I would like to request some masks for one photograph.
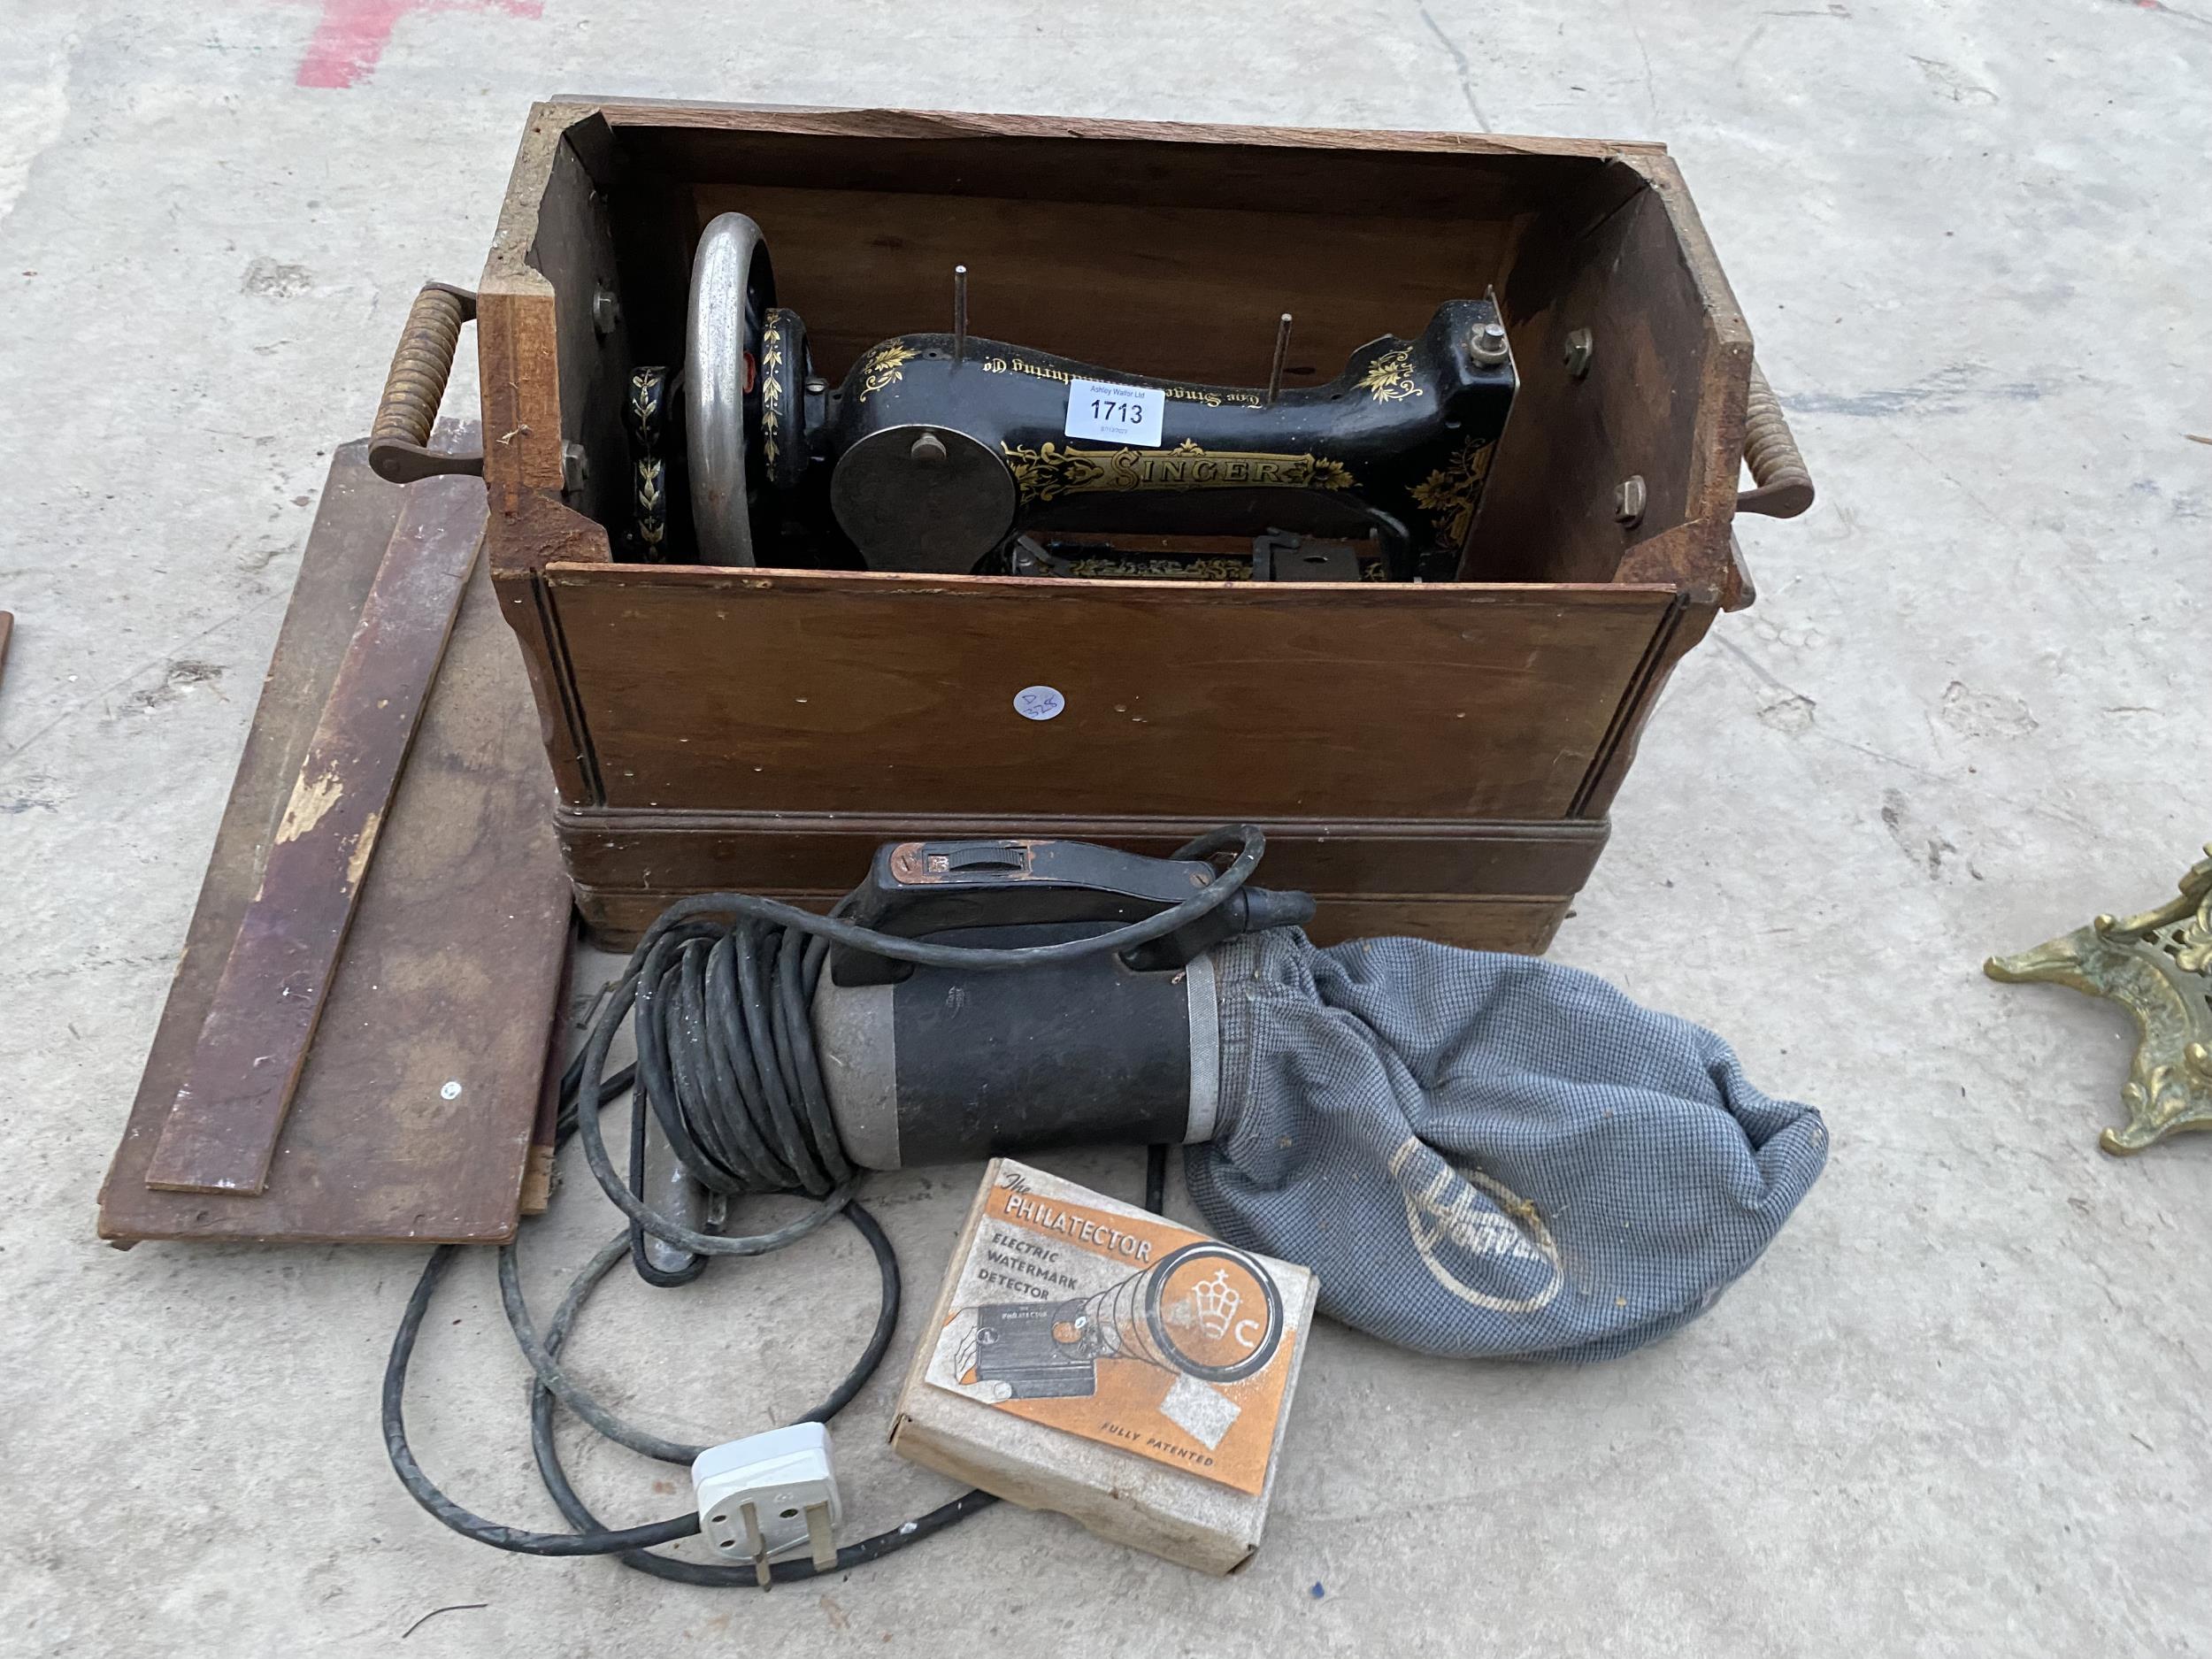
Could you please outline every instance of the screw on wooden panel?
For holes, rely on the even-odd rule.
[[[1645,479],[1640,475],[1632,475],[1617,486],[1614,504],[1614,512],[1617,522],[1625,528],[1632,528],[1640,522],[1646,510],[1647,492]]]
[[[572,492],[581,490],[588,478],[588,466],[585,449],[580,444],[565,441],[561,447],[564,491]]]
[[[1578,380],[1584,378],[1588,371],[1594,347],[1593,333],[1586,326],[1571,330],[1566,337],[1563,357],[1570,376]]]
[[[611,289],[602,286],[595,291],[591,306],[591,313],[595,331],[602,336],[610,335],[618,325],[621,316],[619,303]]]

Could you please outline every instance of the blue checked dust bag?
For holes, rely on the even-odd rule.
[[[1538,959],[1459,949],[1400,937],[1316,949],[1297,929],[1277,929],[1216,950],[1222,1020],[1221,1117],[1212,1143],[1187,1148],[1187,1184],[1208,1223],[1229,1242],[1310,1265],[1319,1277],[1321,1309],[1345,1323],[1409,1348],[1452,1356],[1609,1358],[1668,1333],[1696,1317],[1755,1262],[1823,1169],[1828,1140],[1818,1112],[1753,1088],[1729,1046],[1703,1027],[1643,1009],[1594,975]]]

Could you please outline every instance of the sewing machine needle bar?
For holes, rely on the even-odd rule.
[[[1279,318],[1267,388],[1266,403],[1271,405],[1276,402],[1280,391],[1293,324],[1293,315],[1286,311]]]

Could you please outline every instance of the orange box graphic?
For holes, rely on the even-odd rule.
[[[981,1196],[941,1317],[936,1341],[923,1374],[930,1385],[1004,1412],[1255,1495],[1264,1491],[1288,1386],[1309,1317],[1310,1276],[1304,1269],[1251,1254],[1018,1164],[1002,1160]]]

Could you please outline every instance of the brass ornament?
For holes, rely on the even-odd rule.
[[[1416,380],[1412,363],[1413,347],[1409,344],[1376,357],[1356,385],[1379,402],[1400,401],[1426,395]]]
[[[1048,502],[1061,495],[1082,493],[1268,488],[1344,489],[1353,487],[1353,477],[1343,463],[1308,454],[1291,455],[1206,449],[1188,439],[1171,450],[1080,449],[1047,442],[1036,447],[1000,445],[1023,501]]]
[[[1445,466],[1435,471],[1410,492],[1417,505],[1438,517],[1440,541],[1447,546],[1463,545],[1470,531],[1495,445],[1470,438]]]
[[[2008,984],[2044,979],[2118,1002],[2135,1017],[2141,1036],[2122,1096],[2130,1121],[2122,1128],[2103,1130],[2099,1143],[2110,1155],[2138,1153],[2173,1133],[2212,1128],[2212,844],[2180,879],[2177,898],[2152,911],[2124,918],[2101,914],[2086,926],[2019,954],[1989,958],[1984,972]]]

